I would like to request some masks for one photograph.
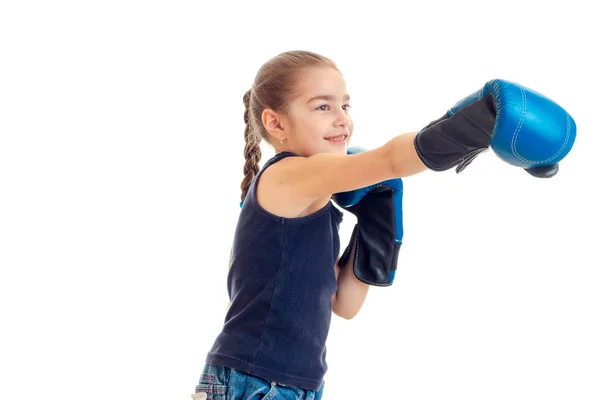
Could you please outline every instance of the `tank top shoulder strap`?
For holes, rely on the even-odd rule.
[[[275,163],[287,157],[293,156],[297,156],[296,154],[289,152],[280,152],[275,155],[265,162],[260,172],[262,173],[266,168]]]
[[[251,199],[254,194],[255,186],[263,172],[270,166],[275,163],[287,157],[294,156],[298,156],[291,152],[281,152],[276,154],[268,160],[267,160],[263,166],[257,174],[250,185],[247,196],[248,195]],[[244,202],[240,202],[240,206],[241,208]]]
[[[264,171],[269,167],[279,161],[287,157],[293,156],[297,156],[296,154],[289,152],[281,152],[276,154],[268,160],[267,160],[263,166],[260,170],[255,178],[255,181],[259,181],[258,180]]]

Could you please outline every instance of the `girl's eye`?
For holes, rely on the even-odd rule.
[[[322,105],[318,107],[315,109],[325,111],[329,110],[329,105]],[[341,107],[346,111],[347,111],[352,107],[348,104],[346,104]]]

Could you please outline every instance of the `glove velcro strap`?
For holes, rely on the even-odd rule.
[[[429,169],[436,171],[445,171],[458,165],[457,173],[461,171],[481,152],[487,150],[491,143],[496,119],[496,106],[493,94],[489,93],[481,98],[457,110],[453,113],[448,113],[439,119],[432,122],[422,129],[415,139],[415,148],[420,158]]]

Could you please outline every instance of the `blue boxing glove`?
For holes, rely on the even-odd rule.
[[[387,180],[371,186],[347,192],[334,194],[333,199],[342,208],[354,214],[357,218],[357,223],[354,228],[350,243],[340,258],[339,265],[346,265],[356,238],[356,244],[355,258],[352,263],[354,273],[358,280],[364,283],[376,286],[389,286],[393,283],[397,266],[398,256],[403,236],[402,206],[403,184],[401,178]],[[352,147],[347,150],[348,154],[353,154],[365,151],[365,149],[358,147]]]
[[[574,143],[576,135],[576,125],[572,117],[560,106],[540,93],[513,82],[498,79],[487,82],[483,88],[458,102],[443,117],[430,123],[418,133],[415,139],[415,148],[422,162],[431,170],[442,171],[455,167],[458,174],[481,153],[491,147],[498,157],[510,164],[524,169],[534,177],[547,178],[556,175],[559,163],[570,151]]]

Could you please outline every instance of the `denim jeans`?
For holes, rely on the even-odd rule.
[[[268,381],[242,372],[231,368],[206,364],[200,377],[198,385],[196,385],[195,392],[192,396],[192,400],[321,400],[324,387],[324,383],[318,391],[303,389]]]

